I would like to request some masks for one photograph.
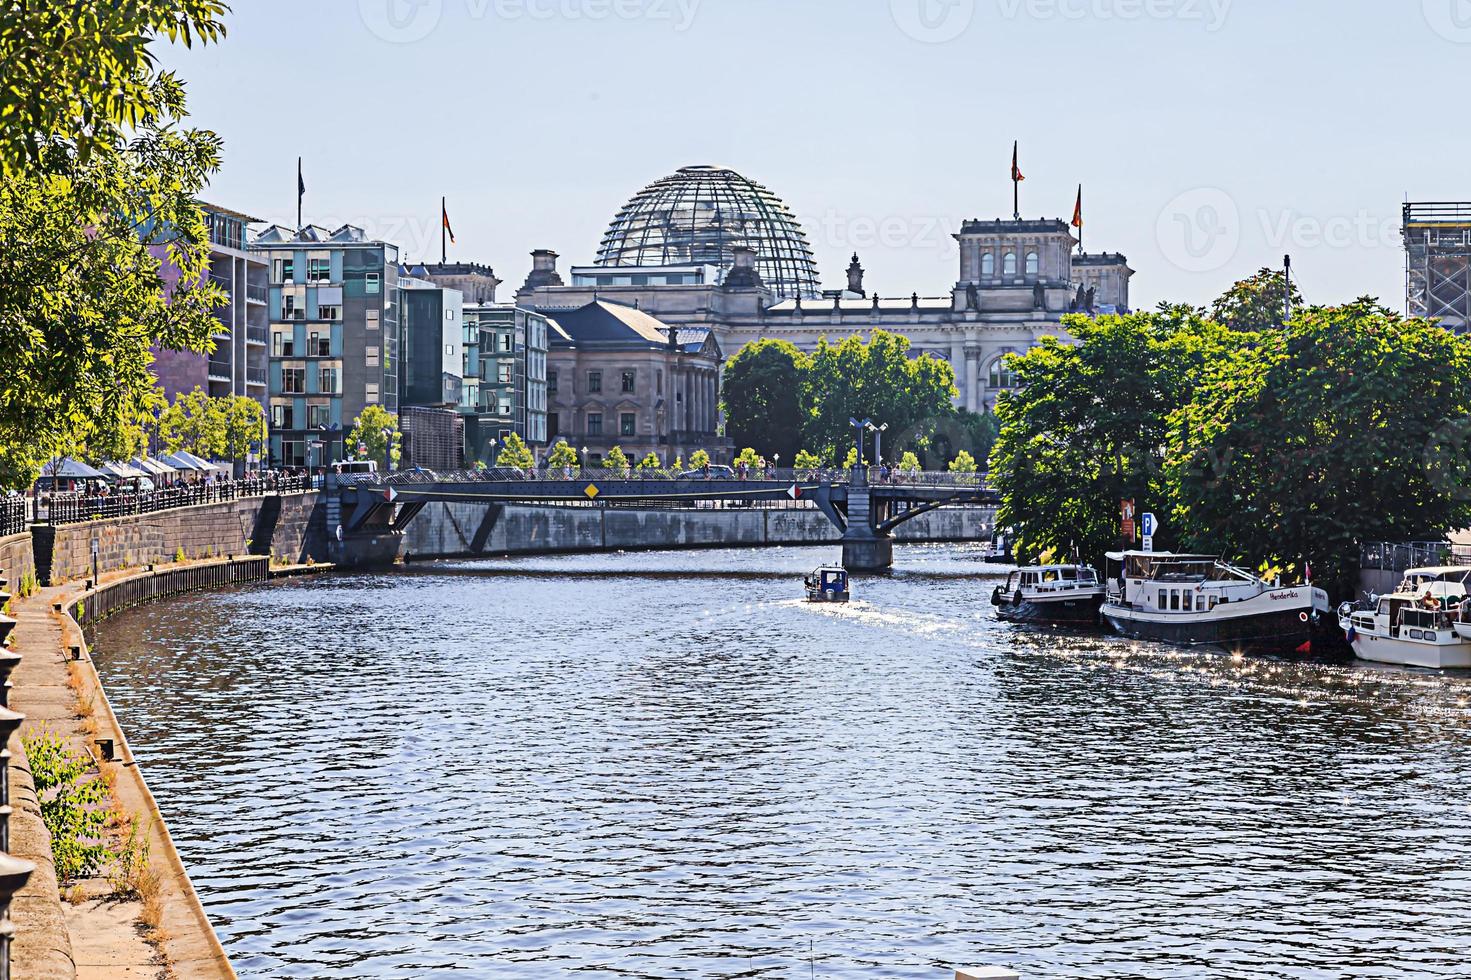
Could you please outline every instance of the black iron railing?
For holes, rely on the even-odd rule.
[[[242,479],[186,484],[143,492],[112,492],[107,494],[43,493],[36,500],[36,520],[56,525],[143,514],[184,507],[280,493],[302,492],[310,488],[311,480],[306,476],[267,476]]]
[[[26,497],[19,495],[0,498],[0,536],[6,536],[23,533],[26,529]]]

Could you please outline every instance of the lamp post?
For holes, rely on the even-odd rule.
[[[863,436],[865,431],[873,425],[871,418],[860,421],[856,418],[850,417],[850,423],[855,429],[855,436],[856,458],[854,469],[861,467],[863,463]]]
[[[392,462],[391,458],[392,450],[392,429],[386,426],[382,430],[382,434],[385,440],[385,466],[384,471],[386,475],[392,468]]]
[[[876,466],[882,464],[881,445],[882,434],[889,428],[887,423],[876,426],[869,422],[869,428],[874,432],[875,446],[874,462]]]
[[[486,443],[489,451],[491,466],[495,466],[498,459],[498,455],[496,451],[499,444],[498,439],[492,438]]]

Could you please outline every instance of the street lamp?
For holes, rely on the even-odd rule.
[[[855,429],[856,459],[854,469],[860,467],[863,462],[863,435],[866,429],[871,428],[873,424],[871,419],[865,419],[860,422],[858,419],[850,417],[850,423]]]
[[[496,450],[499,444],[498,439],[492,438],[486,443],[489,451],[491,465],[495,467],[498,457]]]
[[[882,465],[881,443],[882,433],[886,431],[888,427],[887,423],[876,426],[869,422],[869,429],[874,432],[875,444],[875,448],[874,461],[875,465]]]
[[[382,430],[382,434],[385,440],[385,474],[392,469],[391,453],[392,451],[392,429],[385,426]]]

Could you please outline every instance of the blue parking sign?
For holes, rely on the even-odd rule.
[[[1157,522],[1154,514],[1150,513],[1146,513],[1142,515],[1142,534],[1146,537],[1153,537],[1157,529]]]

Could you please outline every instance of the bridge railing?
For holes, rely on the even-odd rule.
[[[342,482],[348,485],[386,486],[405,486],[454,483],[511,483],[537,481],[608,482],[675,482],[696,484],[710,481],[768,483],[847,483],[851,477],[850,470],[833,468],[795,469],[791,468],[755,470],[734,474],[722,468],[711,472],[663,469],[617,468],[544,467],[537,469],[492,468],[446,472],[414,470],[388,474],[358,474],[342,477]],[[878,468],[869,468],[868,481],[877,486],[910,486],[967,488],[988,486],[986,474],[958,473],[939,471],[882,471]]]

